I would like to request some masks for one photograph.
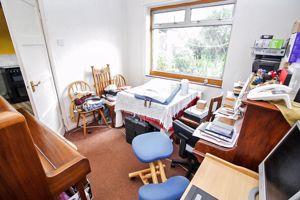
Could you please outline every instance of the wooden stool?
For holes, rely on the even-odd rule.
[[[149,168],[130,173],[129,174],[129,178],[133,178],[139,176],[144,184],[149,184],[149,179],[152,179],[153,184],[159,183],[157,175],[159,175],[161,179],[161,182],[165,182],[167,180],[164,169],[165,165],[164,166],[161,160],[170,157],[173,151],[173,147],[172,142],[166,134],[159,132],[149,132],[151,133],[146,133],[138,136],[133,139],[132,144],[132,148],[135,154],[140,161],[145,163],[149,163]]]

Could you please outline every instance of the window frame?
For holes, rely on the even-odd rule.
[[[150,71],[149,75],[152,76],[168,78],[175,79],[187,79],[192,82],[201,84],[214,86],[221,87],[223,82],[223,77],[225,69],[223,70],[223,74],[221,79],[211,78],[206,77],[196,76],[166,72],[162,71],[153,70],[153,30],[157,29],[168,28],[180,28],[195,27],[228,25],[231,25],[231,30],[232,32],[233,20],[236,6],[236,0],[203,0],[201,1],[197,1],[186,3],[156,7],[150,9]],[[192,9],[225,5],[229,4],[234,4],[232,16],[233,16],[230,20],[211,20],[195,21],[191,21],[191,13]],[[168,23],[153,25],[153,15],[158,13],[162,13],[174,11],[178,11],[179,10],[185,10],[185,21],[177,23]],[[226,60],[227,56],[228,51],[226,53]],[[230,38],[229,41],[230,44]]]

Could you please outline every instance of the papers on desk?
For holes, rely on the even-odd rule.
[[[237,120],[238,119],[238,115],[239,113],[238,109],[236,110],[229,108],[225,107],[221,107],[215,111],[214,114],[217,117],[225,117],[231,119]]]
[[[215,121],[213,122],[208,122],[200,124],[194,132],[193,135],[194,136],[199,138],[205,140],[223,147],[230,148],[231,148],[235,145],[238,138],[238,134],[234,126],[227,125],[221,122]]]

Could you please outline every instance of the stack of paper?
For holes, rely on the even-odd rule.
[[[238,137],[238,133],[236,131],[234,127],[223,123],[221,122],[216,121],[212,122],[209,122],[203,123],[194,131],[193,136],[197,137],[199,138],[213,143],[224,147],[230,148],[234,146],[236,142]]]

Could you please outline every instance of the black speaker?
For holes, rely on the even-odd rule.
[[[300,89],[299,89],[295,97],[294,101],[298,103],[300,103]]]

